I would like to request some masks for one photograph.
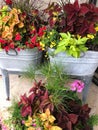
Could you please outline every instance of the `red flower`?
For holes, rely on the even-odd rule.
[[[37,40],[36,34],[35,36],[31,38],[31,42],[35,44],[36,42],[36,38]]]
[[[15,45],[14,47],[14,43],[10,43],[10,48],[14,49]]]
[[[6,42],[4,39],[0,38],[0,42],[1,44],[5,44]]]
[[[18,51],[22,50],[18,47],[17,50]]]
[[[7,46],[3,49],[6,49],[4,50],[8,52],[10,50],[9,46]]]
[[[21,36],[18,32],[15,37],[15,38],[16,41],[20,41],[22,37]]]
[[[12,4],[12,0],[5,0],[5,2],[7,5],[11,5]]]
[[[42,26],[39,30],[38,34],[41,38],[44,34],[46,29],[45,25],[43,28]]]

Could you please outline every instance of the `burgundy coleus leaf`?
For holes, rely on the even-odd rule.
[[[54,27],[57,21],[58,20],[54,17],[55,18],[50,17],[49,20],[50,27]]]
[[[91,108],[88,107],[88,104],[86,104],[82,106],[81,107],[80,111],[79,116],[84,123],[88,120],[89,116],[89,115]]]
[[[32,113],[31,101],[30,100],[26,95],[25,93],[22,97],[21,95],[20,102],[19,101],[18,105],[21,106],[21,115],[24,117],[28,115],[31,115]]]
[[[76,20],[75,14],[73,13],[70,15],[68,15],[67,20],[67,26],[72,26]]]
[[[53,107],[52,106],[51,108],[52,104],[49,99],[46,99],[41,102],[39,107],[41,111],[43,111],[48,108],[49,108],[50,111],[53,111]]]
[[[74,6],[71,4],[66,4],[63,8],[67,15],[69,15],[73,13],[74,11],[75,13]]]
[[[89,12],[89,9],[85,6],[81,6],[79,11],[79,15],[82,15],[83,16]]]
[[[59,126],[64,130],[72,130],[72,123],[69,118],[68,115],[68,113],[64,110],[60,110],[62,111],[59,111],[55,113],[54,114],[55,118],[56,116],[56,121],[58,122],[56,122],[58,126]]]
[[[49,98],[49,94],[47,89],[44,94],[43,93],[43,97],[42,95],[40,99],[42,101]]]
[[[29,93],[33,93],[31,92],[36,93],[38,90],[39,89],[41,88],[44,87],[44,82],[43,84],[41,79],[39,82],[35,82],[34,81],[33,86],[30,90]]]
[[[84,104],[81,109],[83,111],[85,111],[89,113],[91,109],[88,105],[89,104]]]
[[[75,1],[73,5],[76,11],[77,10],[78,11],[80,7],[78,0],[75,0]]]
[[[65,12],[69,15],[71,14],[79,11],[79,5],[78,0],[75,0],[74,4],[69,3],[65,5],[64,6],[63,8]]]
[[[34,100],[36,97],[36,96],[33,92],[28,98],[30,104],[32,104]]]
[[[92,25],[91,23],[88,30],[88,34],[89,33],[93,34],[96,33],[96,31],[94,27],[94,26],[93,22]]]
[[[20,102],[18,103],[19,107],[21,105],[25,105],[29,103],[28,99],[26,95],[26,93],[20,97]]]
[[[78,34],[82,36],[86,36],[84,35],[87,34],[88,30],[89,27],[87,22],[85,21],[83,25],[82,23],[81,27],[78,27],[76,31],[76,34]]]
[[[97,13],[98,15],[98,7],[94,8],[95,13]]]
[[[76,123],[78,119],[78,115],[74,114],[70,114],[68,115],[70,120],[72,123],[72,124],[76,124]]]
[[[54,110],[54,106],[52,102],[51,101],[51,95],[50,97],[47,90],[46,90],[43,96],[41,96],[39,100],[40,100],[40,106],[39,106],[41,110],[45,110],[45,109],[49,108],[50,111],[53,111]]]
[[[32,114],[32,107],[28,105],[29,106],[23,106],[21,110],[21,113],[22,117],[25,117],[29,115],[31,116]]]
[[[69,121],[66,123],[67,129],[68,130],[73,130],[71,121]]]

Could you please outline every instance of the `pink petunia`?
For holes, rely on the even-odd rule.
[[[80,80],[76,80],[72,83],[71,84],[70,86],[72,87],[70,88],[73,92],[74,91],[80,92],[79,93],[83,91],[84,87],[84,83]]]

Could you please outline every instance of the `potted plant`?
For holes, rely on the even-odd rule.
[[[16,1],[9,0],[6,0],[6,5],[2,6],[2,7],[0,10],[0,50],[1,48],[0,55],[0,68],[5,69],[11,70],[12,69],[19,70],[23,69],[27,67],[33,62],[33,66],[35,66],[41,62],[42,56],[42,47],[40,43],[40,40],[44,33],[45,28],[44,23],[41,12],[41,10],[38,10],[39,6],[37,7],[34,1],[34,0],[30,2],[25,0],[21,2],[21,1],[14,0]]]
[[[7,129],[22,130],[73,130],[91,130],[92,126],[98,123],[98,115],[90,115],[91,108],[86,104],[82,104],[82,103],[81,99],[77,96],[78,91],[79,92],[81,93],[84,88],[84,84],[82,81],[78,80],[73,81],[69,82],[69,81],[65,74],[62,74],[62,70],[60,67],[56,66],[52,66],[49,64],[50,65],[46,65],[41,69],[42,75],[45,77],[44,82],[41,80],[37,80],[33,74],[32,69],[30,69],[27,73],[26,71],[26,76],[31,78],[31,80],[33,76],[34,80],[34,83],[28,94],[23,94],[19,99],[19,100],[14,102],[9,110],[11,112],[7,120],[7,118],[3,121],[1,121],[1,128],[4,128],[4,124],[6,124]]]
[[[60,0],[60,4],[56,3],[51,3],[53,4],[49,5],[47,9],[45,9],[45,13],[49,14],[48,15],[48,29],[45,34],[44,39],[42,39],[42,43],[46,46],[46,49],[48,46],[50,62],[64,65],[65,69],[65,73],[66,72],[71,75],[93,75],[98,65],[98,44],[97,40],[98,36],[97,37],[98,29],[98,9],[95,5],[87,3],[78,4],[78,0],[77,0],[73,3],[67,3],[62,0],[61,2]],[[52,51],[52,56],[50,55],[50,51]],[[93,21],[92,19],[93,17]],[[53,54],[54,52],[54,56]]]

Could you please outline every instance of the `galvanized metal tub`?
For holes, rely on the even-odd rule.
[[[21,50],[17,52],[16,50],[10,50],[7,54],[4,50],[0,51],[0,68],[3,69],[14,71],[14,70],[17,71],[21,71],[26,69],[30,66],[34,67],[39,64],[41,63],[42,57],[42,51],[40,51],[36,48],[32,49],[29,49]]]
[[[64,72],[65,72],[69,75],[75,75],[80,76],[89,75],[93,75],[95,71],[98,66],[98,52],[94,51],[88,51],[84,53],[81,53],[81,57],[79,58],[75,58],[71,56],[69,56],[64,52],[58,53],[58,54],[53,56],[52,54],[54,51],[54,49],[49,48],[48,51],[51,65],[52,64],[56,64],[61,66],[61,64],[64,68]]]

